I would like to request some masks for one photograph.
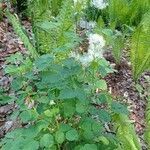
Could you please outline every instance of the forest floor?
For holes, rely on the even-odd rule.
[[[143,135],[145,127],[144,116],[146,108],[146,100],[149,93],[148,92],[148,88],[150,88],[149,82],[146,80],[150,79],[150,73],[146,73],[140,78],[139,82],[141,86],[137,87],[132,78],[131,65],[127,56],[124,55],[122,59],[121,65],[117,66],[115,63],[114,59],[109,51],[104,54],[104,55],[107,60],[114,66],[117,71],[117,72],[114,73],[107,76],[106,79],[107,82],[109,87],[109,92],[112,93],[113,97],[128,104],[130,112],[130,118],[133,122],[135,126],[137,134],[139,135],[144,150],[145,148],[146,150],[146,145],[144,144]],[[5,59],[12,54],[16,53],[17,52],[25,53],[26,51],[23,44],[18,37],[14,32],[11,26],[8,22],[7,19],[3,19],[0,23],[0,86],[4,87],[7,90],[5,91],[9,90],[9,86],[11,82],[11,77],[4,73],[3,69],[5,68],[6,62],[5,64]],[[18,127],[18,123],[12,121],[9,116],[16,108],[15,104],[6,104],[8,105],[0,106],[0,138],[2,138],[6,133],[15,128]],[[28,31],[30,34],[31,28],[30,23],[27,21],[23,21],[22,23],[23,25]]]

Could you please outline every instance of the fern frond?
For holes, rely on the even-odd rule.
[[[124,45],[124,41],[125,41],[123,36],[121,35],[119,36],[114,36],[112,43],[112,49],[113,47],[112,52],[114,57],[117,64],[120,64],[121,59],[122,55],[122,53]]]
[[[129,118],[125,115],[118,114],[117,116],[117,113],[114,117],[115,126],[117,130],[117,135],[116,135],[119,141],[121,142],[120,145],[123,150],[141,150],[141,148],[138,136],[136,134],[133,126],[130,122]]]
[[[143,72],[149,69],[150,69],[150,22],[148,21],[148,17],[150,20],[150,12],[144,16],[144,18],[139,26],[136,30],[132,37],[131,50],[131,59],[133,71],[133,76],[135,80],[137,80]]]
[[[12,25],[14,30],[18,35],[24,44],[26,48],[29,52],[30,55],[31,53],[31,57],[35,59],[38,57],[38,54],[36,50],[32,44],[31,43],[28,37],[24,32],[22,28],[18,18],[17,19],[17,14],[16,16],[11,14],[9,11],[6,11],[6,15],[8,19]]]
[[[109,0],[109,5],[108,9],[110,21],[111,23],[114,22],[115,22],[116,26],[120,26],[122,24],[128,24],[127,21],[128,23],[128,18],[129,4],[128,0]]]
[[[74,14],[73,1],[71,0],[57,0],[58,4],[59,2],[59,7],[57,6],[56,8],[56,3],[57,2],[44,0],[45,1],[47,1],[47,5],[43,4],[41,0],[36,0],[34,1],[33,1],[32,5],[35,11],[33,11],[33,19],[32,17],[33,25],[33,31],[35,35],[36,45],[39,51],[43,53],[49,53],[53,51],[54,49],[63,47],[63,46],[68,43],[73,39],[68,39],[66,35],[65,36],[66,32],[74,32],[75,34],[74,21]],[[57,10],[57,16],[53,17],[53,11],[56,10]],[[41,6],[44,8],[42,9],[38,7],[41,7],[40,4],[44,6]],[[41,4],[35,2],[38,1]],[[47,6],[48,4],[48,8]]]
[[[150,1],[148,0],[142,0],[144,1],[138,0],[132,0],[130,3],[130,5],[128,15],[130,16],[129,21],[130,19],[130,25],[132,25],[136,26],[141,22],[143,15],[149,11],[150,5]]]

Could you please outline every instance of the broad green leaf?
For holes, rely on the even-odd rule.
[[[50,67],[52,62],[53,62],[53,58],[50,54],[46,54],[44,55],[43,55],[40,57],[35,61],[35,67],[40,71],[46,70],[46,69]]]
[[[14,99],[6,95],[4,95],[0,93],[0,104],[3,104],[1,105],[12,102],[14,101]]]
[[[55,134],[55,138],[58,144],[59,142],[60,144],[64,142],[65,138],[65,136],[63,132],[59,131],[58,130]]]
[[[98,115],[101,120],[105,122],[110,122],[111,121],[111,117],[109,113],[105,110],[102,109],[98,111]]]
[[[96,102],[99,104],[107,103],[107,97],[106,93],[101,93],[98,95],[98,99],[96,99]]]
[[[102,130],[102,125],[99,123],[95,121],[95,122],[92,123],[92,130],[95,135],[95,136],[100,134],[101,128]]]
[[[49,124],[49,122],[44,120],[41,120],[36,123],[36,126],[39,132],[40,131],[43,129],[47,129]]]
[[[128,115],[129,112],[128,111],[126,106],[121,104],[118,102],[112,102],[111,107],[112,111],[118,114],[121,114],[119,113],[124,114]]]
[[[27,128],[24,128],[22,131],[22,136],[26,138],[34,138],[38,135],[39,131],[39,129],[35,126],[33,125]]]
[[[62,99],[69,99],[77,97],[76,96],[75,90],[71,89],[64,89],[61,91],[60,92],[59,98]]]
[[[27,138],[29,139],[25,139],[23,147],[20,149],[25,150],[38,150],[39,148],[39,142],[34,140],[34,139]]]
[[[59,108],[53,107],[55,108],[53,108],[49,110],[44,111],[44,114],[48,117],[52,117],[58,114],[59,112]]]
[[[62,132],[66,132],[72,129],[72,127],[71,126],[67,124],[61,123],[60,126],[59,130]]]
[[[23,84],[23,78],[16,78],[15,80],[14,78],[11,84],[11,88],[15,91],[17,91],[22,88]]]
[[[79,100],[76,104],[76,110],[78,113],[82,113],[86,112],[87,108],[88,108],[87,105],[80,101]]]
[[[76,107],[75,106],[75,102],[71,100],[67,101],[65,101],[63,105],[64,116],[66,117],[70,117],[74,115]]]
[[[26,110],[21,113],[20,116],[21,120],[25,123],[29,121],[33,121],[37,119],[38,115],[37,111],[35,110],[33,110],[29,109],[31,110]]]
[[[79,137],[77,130],[73,129],[71,131],[70,129],[67,133],[66,131],[66,139],[69,141],[77,141]]]
[[[98,140],[102,142],[103,142],[104,145],[109,145],[109,141],[105,136],[101,136],[97,138],[99,139]]]
[[[95,83],[95,87],[100,89],[103,90],[107,90],[107,84],[105,80],[100,80]]]
[[[22,135],[23,128],[18,128],[20,129],[16,129],[10,132],[9,132],[4,136],[8,139],[12,139],[16,137],[21,137]]]
[[[98,150],[97,146],[95,145],[97,144],[86,144],[81,148],[79,149],[82,150]]]
[[[23,111],[20,115],[20,119],[21,117],[22,122],[26,123],[30,121],[32,119],[32,115],[30,111]]]
[[[20,52],[16,52],[18,53],[13,54],[10,56],[6,58],[6,63],[17,64],[21,64],[19,63],[23,62],[23,56]]]
[[[42,138],[40,140],[40,146],[43,147],[50,147],[54,145],[54,139],[52,135],[50,134],[44,134]]]
[[[47,104],[50,100],[49,100],[48,96],[42,96],[38,98],[37,99],[38,102]]]

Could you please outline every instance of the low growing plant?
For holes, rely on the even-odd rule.
[[[106,92],[107,88],[106,82],[102,79],[100,74],[98,75],[94,74],[97,72],[101,73],[101,69],[106,70],[106,74],[111,70],[103,59],[98,62],[93,62],[89,68],[84,68],[77,62],[71,58],[66,59],[59,63],[57,63],[54,57],[48,54],[46,54],[35,60],[30,70],[22,75],[16,75],[13,80],[11,86],[11,90],[15,92],[17,95],[10,100],[14,101],[20,108],[12,114],[12,119],[19,117],[21,122],[23,123],[24,128],[17,129],[7,134],[1,143],[1,149],[7,150],[8,149],[16,150],[23,149],[71,149],[84,149],[89,146],[93,149],[103,149],[108,148],[112,149],[116,148],[118,144],[115,135],[106,131],[103,125],[111,122],[111,113],[115,113],[115,109],[110,109],[112,102],[110,95]],[[105,105],[105,108],[99,109],[94,106]],[[99,89],[101,92],[96,93],[95,89]],[[9,144],[13,142],[13,145]]]

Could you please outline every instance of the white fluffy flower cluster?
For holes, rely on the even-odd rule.
[[[92,21],[86,22],[88,21],[82,20],[79,22],[80,27],[84,29],[91,30],[92,29],[96,26],[96,22]]]
[[[89,38],[89,45],[88,52],[83,54],[83,55],[78,54],[80,53],[71,53],[71,57],[73,57],[77,60],[82,63],[82,65],[86,67],[87,66],[94,60],[97,58],[103,58],[103,48],[105,45],[105,41],[103,37],[104,36],[102,36],[98,34],[90,34],[88,40]]]
[[[108,3],[103,0],[91,0],[91,5],[98,9],[103,9],[107,7],[108,5]]]

